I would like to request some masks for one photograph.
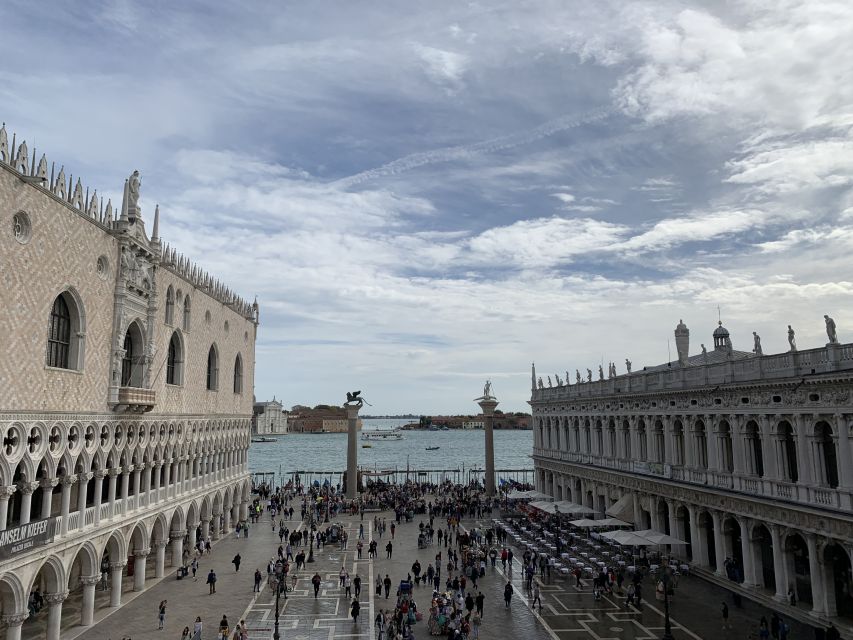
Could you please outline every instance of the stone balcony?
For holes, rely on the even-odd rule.
[[[814,507],[844,511],[853,508],[853,493],[843,487],[833,488],[803,483],[793,483],[782,480],[711,470],[691,468],[668,464],[625,460],[584,453],[561,451],[535,447],[533,451],[533,458],[546,462],[563,462],[634,474],[713,489],[783,501]]]
[[[154,390],[134,387],[110,387],[110,403],[116,413],[141,413],[150,412],[156,405],[156,394]]]

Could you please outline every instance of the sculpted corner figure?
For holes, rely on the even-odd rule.
[[[626,358],[625,362],[626,364],[627,373],[630,374],[631,372],[632,364],[630,360]]]
[[[790,347],[790,351],[793,352],[797,351],[796,343],[795,338],[795,333],[791,326],[792,325],[788,325],[788,340]]]
[[[598,370],[599,376],[599,380],[604,380],[603,366],[601,365],[599,365]]]
[[[592,373],[591,369],[587,368],[587,382],[591,382],[592,380]]]
[[[543,389],[544,387],[543,381],[541,377],[539,377],[538,382],[538,387],[539,389]]]
[[[579,371],[579,370],[576,369],[576,378],[577,384],[581,384],[582,380],[581,379],[581,375]]]
[[[838,342],[837,338],[835,321],[832,318],[825,314],[824,316],[826,325],[826,331],[829,339],[829,343],[834,344]]]
[[[548,386],[550,389],[552,386],[552,381],[550,376],[547,376]]]
[[[139,191],[141,183],[138,170],[135,170],[130,176],[128,184],[128,192],[129,200],[128,202],[129,208],[138,208]]]
[[[753,350],[757,356],[763,355],[760,337],[757,332],[753,331],[754,341],[754,348]]]
[[[566,385],[569,385],[570,383],[570,377],[569,372],[567,369],[565,377]]]

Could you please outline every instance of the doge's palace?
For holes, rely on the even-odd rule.
[[[792,616],[811,621],[833,622],[848,632],[853,628],[853,460],[850,437],[853,426],[853,344],[840,342],[831,316],[814,318],[826,327],[827,343],[815,348],[798,348],[794,328],[787,326],[788,352],[764,354],[758,334],[750,336],[751,351],[734,350],[729,331],[720,323],[709,337],[713,348],[689,355],[689,329],[680,321],[675,330],[677,360],[635,371],[626,360],[627,374],[617,374],[615,363],[595,374],[589,369],[546,384],[532,372],[532,399],[536,488],[554,497],[632,523],[636,529],[663,532],[685,542],[671,546],[670,553],[690,564],[690,571]]]
[[[90,625],[111,608],[120,607],[126,592],[145,590],[146,582],[176,569],[199,538],[216,538],[247,514],[250,486],[246,463],[253,403],[253,382],[258,309],[160,240],[158,208],[143,212],[140,202],[141,177],[135,170],[125,182],[122,201],[114,206],[73,176],[0,127],[0,472],[0,632],[8,640],[23,638],[59,639],[61,632],[77,625]]]

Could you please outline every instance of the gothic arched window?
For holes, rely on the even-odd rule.
[[[241,355],[239,353],[235,358],[234,371],[233,390],[237,395],[243,392],[243,368]]]
[[[181,385],[183,382],[183,350],[179,334],[175,330],[170,340],[168,348],[166,368],[166,383],[173,385]]]
[[[218,354],[215,345],[212,345],[209,350],[207,364],[207,372],[206,389],[214,391],[218,389]]]
[[[50,314],[47,357],[47,366],[69,369],[69,355],[71,340],[71,318],[69,309],[63,295],[59,295],[54,301]]]

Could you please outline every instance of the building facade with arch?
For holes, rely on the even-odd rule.
[[[792,615],[853,630],[853,460],[850,437],[853,426],[853,344],[838,343],[833,322],[826,346],[798,351],[791,331],[789,352],[763,355],[757,334],[753,352],[734,351],[728,331],[720,324],[713,333],[714,350],[688,356],[689,332],[682,322],[676,330],[677,361],[632,372],[618,376],[612,364],[609,376],[583,380],[578,372],[576,384],[544,385],[533,369],[531,402],[534,428],[535,488],[560,500],[570,501],[633,523],[637,529],[655,529],[686,541],[671,551],[687,559],[700,574]],[[790,591],[796,596],[800,609],[788,606]]]
[[[148,232],[139,201],[139,175],[135,171],[125,183],[123,200],[117,208],[52,166],[7,135],[5,127],[0,128],[0,503],[0,638],[60,638],[60,633],[76,625],[92,625],[107,609],[121,606],[127,592],[144,590],[147,582],[179,567],[199,537],[216,539],[247,514],[251,488],[247,465],[252,413],[255,346],[259,310],[160,240],[158,207]]]

